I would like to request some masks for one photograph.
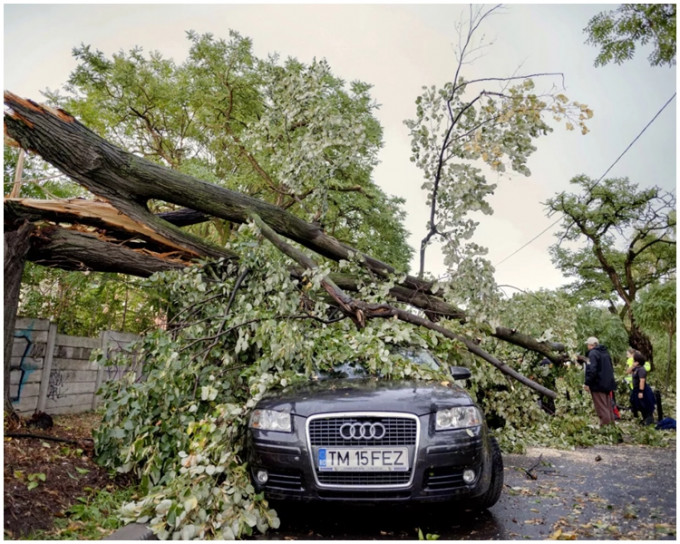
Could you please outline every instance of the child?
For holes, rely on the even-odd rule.
[[[653,423],[653,415],[655,404],[655,399],[653,391],[647,382],[647,372],[645,366],[645,360],[641,353],[635,352],[633,357],[634,361],[632,374],[633,382],[633,388],[631,392],[631,403],[642,416],[642,424],[647,425]]]

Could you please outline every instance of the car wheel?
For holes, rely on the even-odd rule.
[[[492,472],[490,485],[485,493],[474,500],[474,507],[480,510],[490,508],[499,500],[503,485],[504,475],[504,469],[501,451],[497,441],[494,437],[490,437]]]

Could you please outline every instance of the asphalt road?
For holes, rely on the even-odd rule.
[[[464,505],[451,505],[419,507],[365,507],[297,505],[280,511],[282,527],[260,538],[270,540],[284,539],[289,540],[416,540],[436,536],[441,540],[541,540],[550,538],[604,540],[676,540],[676,449],[620,445],[567,451],[542,448],[530,448],[525,455],[504,455],[504,489],[500,500],[493,508],[481,513],[466,511]]]

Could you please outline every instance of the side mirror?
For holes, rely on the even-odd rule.
[[[464,367],[458,366],[453,366],[449,366],[452,377],[456,380],[465,380],[470,378],[471,374],[470,370]]]

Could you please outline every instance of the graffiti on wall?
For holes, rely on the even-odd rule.
[[[109,361],[116,361],[105,366],[106,376],[105,381],[120,381],[127,373],[133,373],[136,375],[135,384],[144,380],[139,368],[140,362],[138,357],[139,353],[130,349],[131,342],[111,339],[107,350]],[[117,361],[123,361],[128,364],[119,364]]]
[[[62,372],[59,370],[51,370],[50,374],[48,387],[47,398],[55,401],[63,396],[64,396],[64,380]]]
[[[27,382],[28,378],[33,372],[39,368],[38,366],[28,362],[28,357],[32,352],[35,345],[33,341],[33,321],[28,328],[14,333],[15,344],[22,341],[26,343],[20,359],[19,366],[10,366],[10,373],[13,371],[20,371],[20,376],[16,395],[11,397],[11,403],[18,403],[21,399],[22,389]]]

